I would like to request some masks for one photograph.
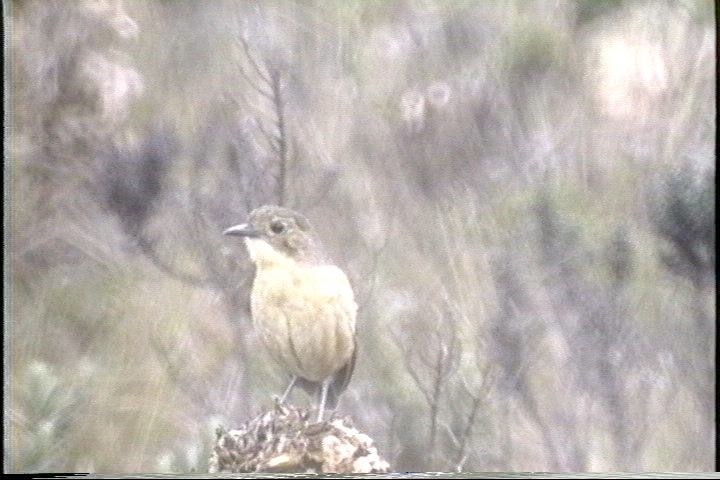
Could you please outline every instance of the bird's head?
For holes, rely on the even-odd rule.
[[[291,261],[306,263],[316,263],[322,261],[322,249],[315,233],[309,221],[304,215],[289,209],[273,205],[266,205],[253,210],[250,214],[246,223],[240,224],[229,228],[222,233],[226,235],[244,237],[247,248],[251,258],[257,265],[276,264]]]

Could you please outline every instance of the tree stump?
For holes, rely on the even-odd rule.
[[[271,409],[259,415],[246,424],[229,431],[220,426],[216,431],[217,439],[209,463],[209,473],[284,472],[291,473],[383,473],[388,471],[389,465],[379,456],[371,438],[355,429],[350,418],[333,418],[317,423],[312,421],[312,411],[277,402]]]

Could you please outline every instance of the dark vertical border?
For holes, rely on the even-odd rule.
[[[718,399],[718,392],[717,388],[718,382],[718,366],[720,357],[718,354],[718,328],[717,317],[718,307],[717,284],[717,233],[715,235],[715,251],[716,251],[714,268],[716,277],[715,288],[716,292],[715,309],[715,382],[713,386],[715,396],[716,408],[714,419],[715,425],[714,439],[715,443],[715,472],[720,471],[720,450],[718,447],[718,415],[717,411]],[[715,73],[716,80],[715,97],[715,196],[715,210],[714,215],[715,231],[717,232],[717,170],[718,148],[718,112],[717,91],[718,69],[718,50],[720,43],[718,40],[718,19],[720,15],[720,2],[714,0],[715,39]]]

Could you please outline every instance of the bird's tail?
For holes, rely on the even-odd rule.
[[[327,407],[330,411],[335,409],[339,400],[340,395],[344,392],[348,385],[353,374],[357,352],[357,345],[356,343],[351,357],[344,367],[339,370],[334,376],[328,390],[327,403]]]

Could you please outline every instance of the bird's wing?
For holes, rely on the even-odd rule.
[[[319,268],[318,272],[322,272],[316,277],[322,280],[316,283],[316,287],[329,297],[337,299],[341,308],[345,311],[350,321],[350,328],[354,334],[356,327],[356,322],[357,306],[352,288],[348,279],[344,272],[339,268],[333,265],[325,265]]]
[[[328,394],[326,401],[326,408],[333,411],[337,406],[340,396],[346,389],[351,379],[355,366],[357,354],[357,343],[355,343],[353,352],[351,357],[345,365],[333,375],[332,381],[329,387]],[[303,389],[309,396],[317,396],[321,387],[321,382],[314,382],[301,377],[296,378],[296,385]]]
[[[318,266],[315,272],[314,280],[311,284],[315,294],[319,294],[331,300],[326,303],[326,313],[334,316],[336,320],[345,322],[351,336],[351,343],[352,351],[346,363],[333,374],[327,398],[327,407],[332,410],[336,407],[340,394],[344,391],[349,383],[353,373],[357,354],[356,332],[356,324],[357,306],[349,280],[341,269],[333,265]],[[307,390],[318,388],[320,384],[303,379],[302,385]]]
[[[358,350],[356,339],[356,326],[357,304],[355,303],[353,290],[347,277],[341,269],[335,266],[327,266],[325,277],[328,281],[326,287],[331,295],[337,299],[339,308],[345,313],[343,315],[347,320],[352,333],[352,340],[353,348],[352,353],[346,364],[333,375],[333,379],[329,389],[327,403],[329,409],[334,409],[342,392],[347,388],[353,374]]]

